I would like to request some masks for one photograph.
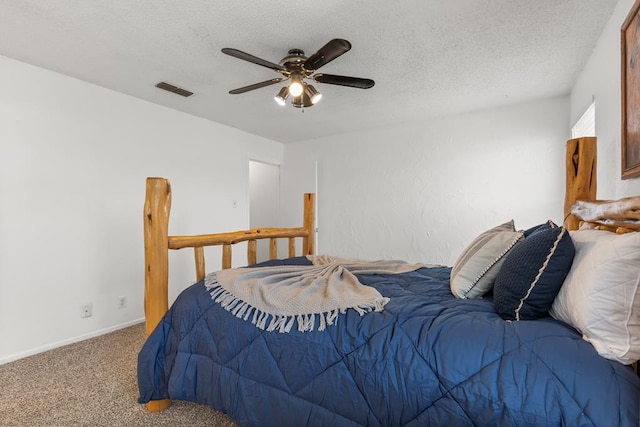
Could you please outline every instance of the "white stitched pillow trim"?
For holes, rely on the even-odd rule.
[[[525,302],[530,296],[532,292],[549,263],[557,248],[559,243],[564,235],[567,229],[563,229],[559,234],[556,239],[544,262],[530,286],[525,296],[521,299],[519,304],[515,311],[515,320],[518,321],[520,320],[520,312]]]

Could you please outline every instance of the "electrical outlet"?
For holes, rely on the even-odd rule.
[[[125,296],[122,296],[118,297],[118,308],[122,309],[127,307],[127,303],[126,298]]]
[[[92,316],[92,305],[90,302],[89,304],[83,305],[81,307],[81,313],[80,317],[83,318],[87,318]]]

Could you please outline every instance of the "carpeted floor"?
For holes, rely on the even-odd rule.
[[[165,411],[153,414],[146,411],[145,407],[137,403],[138,393],[136,375],[137,354],[144,341],[144,324],[139,324],[102,336],[56,349],[0,366],[0,426],[211,426],[236,426],[227,416],[206,406],[176,401]]]

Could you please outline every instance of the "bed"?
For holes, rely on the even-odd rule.
[[[174,399],[205,404],[225,413],[242,426],[332,426],[497,425],[640,426],[640,380],[634,368],[640,346],[640,311],[635,300],[638,283],[640,198],[613,201],[595,201],[596,138],[583,138],[567,141],[567,173],[564,228],[547,221],[527,230],[516,230],[512,223],[500,224],[475,238],[453,266],[408,265],[401,262],[383,265],[356,260],[332,259],[314,255],[314,195],[305,194],[303,227],[260,229],[195,236],[168,236],[171,189],[167,179],[148,178],[144,212],[145,230],[145,307],[148,337],[138,357],[139,400],[151,411],[163,410]],[[353,288],[354,295],[339,294],[337,305],[306,313],[279,312],[251,292],[265,293],[264,281],[276,276],[296,281],[317,269],[327,281],[318,281],[316,275],[306,283],[328,285],[338,275],[356,283],[337,282],[331,290],[341,292]],[[168,253],[170,249],[194,248],[197,283],[185,289],[169,309],[167,301]],[[203,247],[222,244],[223,270],[205,275]],[[233,244],[247,242],[247,268],[230,269]],[[271,260],[256,265],[256,240],[269,240]],[[289,258],[277,259],[277,241],[288,238]],[[369,305],[356,302],[344,309],[345,301],[360,297],[366,287]],[[271,282],[273,289],[283,290],[282,282]],[[296,254],[296,240],[302,240],[301,250]],[[296,304],[302,299],[287,299],[287,303]],[[479,262],[480,254],[492,259]]]

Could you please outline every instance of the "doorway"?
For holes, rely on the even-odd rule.
[[[249,162],[249,224],[251,229],[265,227],[280,227],[280,166],[262,162],[251,160]],[[257,250],[257,262],[261,262],[269,259],[269,250],[268,239],[263,239],[258,241]]]

